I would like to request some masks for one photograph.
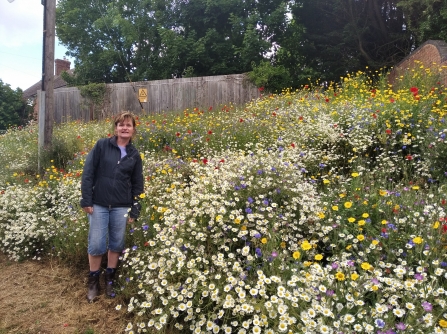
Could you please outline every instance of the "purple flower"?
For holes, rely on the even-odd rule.
[[[422,306],[425,311],[427,312],[431,312],[433,308],[432,304],[426,301],[424,301],[423,303],[422,301]]]
[[[255,234],[254,233],[254,237],[258,239],[261,238],[261,234],[259,232]]]
[[[271,255],[274,259],[275,258],[278,256],[278,253],[274,251],[274,252],[271,253]]]
[[[331,268],[335,270],[336,269],[338,268],[338,264],[334,262],[334,263],[331,264]]]
[[[380,328],[383,328],[385,326],[385,322],[381,319],[376,319],[375,321],[375,325]]]
[[[255,250],[256,256],[261,257],[262,257],[262,252],[260,248],[256,248]]]
[[[408,327],[402,322],[401,322],[397,324],[396,325],[396,329],[403,331]]]
[[[132,249],[133,250],[135,251],[138,247],[137,246],[133,246]]]
[[[148,228],[148,225],[143,225],[142,228],[144,231],[148,230],[149,226]]]
[[[251,214],[252,213],[252,209],[250,208],[246,208],[245,211],[246,213]]]
[[[414,278],[417,280],[422,281],[424,277],[423,276],[422,274],[418,273],[414,275]]]
[[[327,290],[326,293],[327,296],[333,296],[335,292],[333,291],[335,290]]]
[[[254,202],[253,198],[249,197],[248,197],[247,201],[250,203],[253,203]]]

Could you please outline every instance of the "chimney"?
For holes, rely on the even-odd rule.
[[[55,76],[59,76],[63,71],[67,71],[71,69],[70,68],[71,62],[69,61],[64,57],[63,59],[56,59],[55,62]]]

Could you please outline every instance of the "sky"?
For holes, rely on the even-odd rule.
[[[7,0],[0,0],[0,79],[5,84],[9,84],[12,89],[21,88],[23,91],[41,80],[42,74],[43,34],[43,7],[40,0],[15,0],[11,3]],[[56,36],[55,49],[55,59],[62,59],[65,55],[66,49],[60,45]],[[67,57],[71,62],[72,69],[74,65],[74,60]]]

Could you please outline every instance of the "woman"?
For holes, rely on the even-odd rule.
[[[82,195],[81,206],[88,215],[89,221],[88,248],[88,256],[90,269],[87,298],[90,303],[99,295],[99,279],[101,271],[100,267],[103,255],[107,252],[107,268],[105,273],[106,291],[107,296],[113,298],[115,295],[113,287],[115,274],[120,254],[124,248],[126,227],[126,221],[131,224],[139,216],[140,206],[138,202],[139,195],[143,193],[144,184],[142,172],[142,160],[139,153],[131,141],[136,132],[136,124],[135,117],[129,112],[123,112],[114,117],[114,137],[99,139],[87,157],[83,169],[81,189]]]

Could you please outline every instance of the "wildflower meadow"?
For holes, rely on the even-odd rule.
[[[438,80],[447,68],[431,69],[421,67],[408,70],[392,87],[387,82],[385,73],[358,72],[342,78],[341,83],[324,89],[318,83],[273,95],[265,94],[242,107],[227,105],[158,114],[139,115],[135,144],[143,156],[145,191],[140,197],[142,215],[129,229],[127,244],[119,266],[119,282],[127,303],[115,308],[130,320],[123,333],[274,333],[447,333],[447,126],[447,90]],[[33,172],[37,157],[37,136],[35,124],[19,129],[13,128],[0,137],[0,152],[5,162],[0,178],[0,250],[15,260],[56,257],[71,263],[86,264],[87,218],[79,206],[81,177],[84,158],[98,138],[111,136],[111,121],[107,120],[89,123],[71,122],[56,127],[54,137],[67,159],[54,155],[42,173]]]

